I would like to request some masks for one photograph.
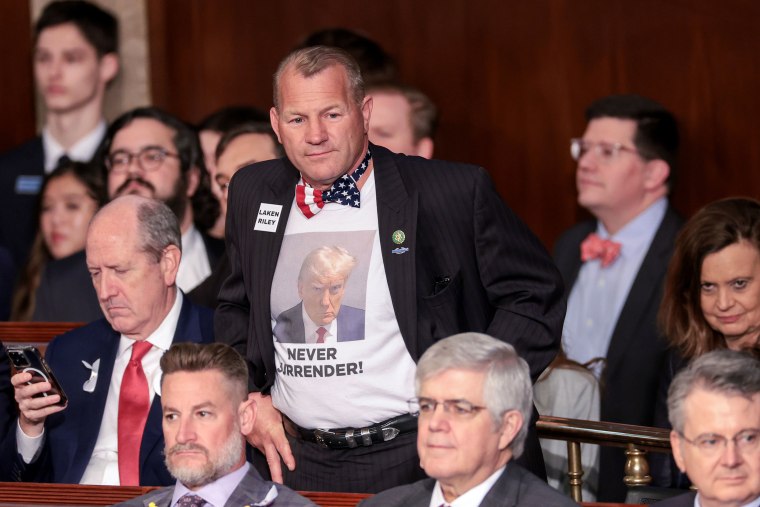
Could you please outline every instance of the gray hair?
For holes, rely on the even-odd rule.
[[[415,387],[418,395],[424,381],[447,370],[462,369],[485,373],[483,388],[483,399],[495,426],[500,425],[504,414],[510,410],[517,410],[523,417],[523,424],[511,444],[513,457],[517,458],[522,454],[532,412],[533,394],[528,365],[525,360],[518,356],[513,346],[482,333],[467,332],[451,336],[437,342],[424,353],[418,363],[415,378]]]
[[[359,66],[352,56],[344,50],[335,47],[321,46],[314,46],[293,51],[281,62],[274,76],[273,83],[273,99],[275,108],[280,112],[280,92],[281,80],[284,73],[291,68],[303,77],[308,78],[321,72],[334,65],[339,65],[345,70],[348,89],[355,103],[360,107],[365,96],[364,83]]]
[[[667,401],[670,424],[676,432],[683,433],[685,424],[684,404],[687,397],[696,389],[701,389],[731,396],[740,396],[749,399],[760,393],[760,361],[747,353],[725,349],[721,349],[704,354],[691,362],[688,367],[681,371],[676,375],[669,388]]]
[[[355,257],[350,254],[345,248],[338,246],[322,246],[308,253],[303,262],[298,277],[298,281],[301,282],[309,275],[316,277],[337,276],[347,279],[357,262]]]
[[[142,241],[141,249],[159,262],[166,247],[174,244],[182,252],[181,233],[177,217],[165,203],[154,199],[148,199],[138,204],[137,211],[138,225]]]

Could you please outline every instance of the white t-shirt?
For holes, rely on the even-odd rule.
[[[408,412],[407,400],[414,396],[414,377],[416,366],[401,335],[391,299],[380,248],[374,176],[371,172],[361,191],[361,208],[329,203],[314,218],[306,219],[293,201],[271,290],[271,314],[277,373],[272,391],[273,404],[298,425],[307,428],[364,427]],[[306,293],[311,290],[327,298],[309,277],[299,295],[299,273],[308,253],[322,247],[342,247],[356,260],[347,278],[332,289],[339,301],[331,317],[317,317],[319,302]],[[319,327],[324,328],[323,343],[317,343]]]

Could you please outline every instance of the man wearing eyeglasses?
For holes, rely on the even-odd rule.
[[[365,501],[362,506],[405,507],[424,507],[444,505],[481,506],[570,506],[576,504],[512,461],[522,454],[532,407],[532,389],[528,366],[511,345],[481,333],[462,333],[439,341],[425,352],[418,363],[415,379],[416,398],[409,400],[410,412],[419,414],[417,445],[421,466],[430,478],[411,484],[390,489]]]
[[[657,102],[636,95],[606,96],[594,102],[586,111],[588,125],[582,137],[571,141],[571,154],[577,162],[576,182],[579,204],[590,212],[595,219],[578,224],[563,234],[555,245],[555,261],[563,276],[568,296],[568,307],[563,329],[563,344],[569,358],[582,363],[595,362],[594,372],[604,387],[601,402],[601,421],[652,426],[659,372],[664,363],[666,344],[657,331],[656,317],[662,294],[662,286],[675,237],[683,221],[670,206],[667,197],[674,181],[679,132],[673,115]],[[603,447],[600,454],[599,501],[623,501],[626,491],[623,479],[625,457],[622,449]]]
[[[157,199],[167,204],[177,217],[181,229],[183,254],[177,277],[177,286],[185,292],[192,290],[208,277],[224,253],[223,241],[212,238],[203,232],[215,223],[219,207],[210,190],[208,176],[203,167],[203,158],[196,133],[186,124],[177,118],[157,108],[147,107],[134,109],[123,114],[110,125],[95,160],[102,165],[107,177],[107,191],[110,199],[131,194]],[[94,292],[90,289],[83,254],[51,263],[46,269],[40,284],[37,308],[35,315],[36,320],[59,321],[91,321],[101,316]],[[77,297],[65,297],[73,292]]]
[[[676,375],[669,389],[667,403],[672,430],[670,437],[674,457],[679,469],[687,474],[697,490],[673,498],[656,504],[666,507],[760,507],[760,361],[746,353],[727,350],[718,350],[701,356]]]

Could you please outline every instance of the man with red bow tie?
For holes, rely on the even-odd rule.
[[[435,341],[463,331],[485,332],[511,344],[528,363],[534,380],[557,354],[564,308],[559,274],[538,240],[501,200],[484,168],[396,154],[367,140],[373,98],[366,97],[357,63],[341,50],[319,46],[290,53],[275,75],[274,107],[270,111],[272,126],[287,156],[240,169],[230,181],[226,235],[232,273],[221,288],[215,322],[218,338],[236,347],[248,358],[258,417],[248,440],[265,454],[272,478],[298,490],[375,492],[423,478],[416,449],[416,417],[409,413],[407,400],[413,397],[416,361]],[[349,285],[335,261],[298,277],[306,256],[323,248],[340,251],[355,259]],[[305,322],[321,321],[304,330],[304,340],[274,340],[273,329],[282,315]],[[336,315],[349,307],[363,320],[363,332],[348,335],[363,339],[344,340]],[[534,447],[525,451],[529,469],[544,468],[536,438]]]
[[[656,317],[662,294],[663,281],[681,219],[669,205],[667,197],[674,179],[679,132],[673,115],[658,103],[639,95],[607,96],[593,103],[586,111],[588,125],[582,138],[571,140],[571,154],[578,163],[576,178],[579,204],[592,213],[596,219],[579,224],[564,233],[556,243],[555,260],[564,278],[568,295],[568,307],[563,329],[563,344],[569,358],[584,363],[598,359],[594,371],[604,388],[601,403],[601,420],[640,425],[652,425],[659,371],[665,356],[665,342],[657,332]],[[602,447],[601,456],[598,501],[624,501],[625,489],[623,482],[624,455],[622,450]]]

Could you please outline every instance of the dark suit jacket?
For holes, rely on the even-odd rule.
[[[0,155],[0,244],[8,247],[18,268],[25,264],[27,255],[37,229],[37,218],[36,209],[38,198],[38,193],[44,174],[44,151],[41,137],[37,137],[11,150]],[[21,176],[26,176],[25,180],[36,182],[36,191],[33,186],[26,188],[16,188]]]
[[[217,307],[219,292],[224,281],[229,275],[231,271],[228,257],[225,251],[220,257],[215,267],[210,275],[198,286],[188,293],[188,296],[195,304],[213,309]]]
[[[32,320],[46,322],[90,322],[103,316],[99,303],[86,263],[86,253],[82,251],[65,258],[51,261],[46,266],[41,278],[36,294],[36,304]],[[223,256],[224,242],[206,235],[202,234],[210,266],[213,270]]]
[[[15,447],[15,421],[17,414],[13,388],[10,382],[10,365],[4,345],[0,341],[0,456],[4,456],[0,461],[0,481],[11,481],[16,479],[12,474],[12,460],[7,458],[13,454],[11,450]]]
[[[372,148],[377,198],[380,247],[395,314],[408,350],[414,361],[437,340],[464,331],[484,332],[513,344],[520,355],[527,360],[534,380],[553,359],[558,349],[565,307],[560,277],[542,245],[519,218],[503,203],[484,169],[469,165],[398,155],[374,144]],[[221,289],[215,322],[218,337],[248,356],[254,388],[267,391],[274,382],[275,371],[270,302],[273,278],[299,174],[287,158],[258,163],[236,172],[230,187],[227,220],[227,252],[230,258],[231,274]],[[283,205],[276,232],[254,231],[254,226],[260,203]],[[392,232],[402,230],[407,238],[401,246],[393,243]],[[410,249],[404,254],[391,253],[400,246]]]
[[[670,498],[657,502],[652,505],[663,507],[694,507],[694,500],[696,496],[697,492],[692,491],[687,493]]]
[[[648,426],[652,425],[660,371],[665,362],[666,342],[657,330],[656,318],[662,296],[664,278],[673,249],[675,238],[683,222],[672,208],[668,208],[631,288],[614,329],[607,353],[607,364],[602,377],[601,420],[606,421]],[[597,225],[596,221],[588,221],[575,226],[563,234],[557,242],[555,250],[555,260],[564,280],[568,296],[574,284],[581,266],[580,245],[588,234],[596,231]],[[601,447],[599,490],[598,497],[600,501],[623,501],[625,496],[625,486],[622,481],[624,462],[623,450]]]
[[[105,406],[120,336],[103,318],[86,326],[69,332],[54,339],[47,348],[46,359],[69,399],[68,408],[49,417],[45,423],[46,438],[42,453],[34,463],[26,465],[17,453],[16,465],[23,480],[38,482],[76,483],[80,481],[92,454],[98,435]],[[140,484],[144,486],[168,485],[175,482],[165,467],[163,457],[164,444],[163,440],[160,395],[153,398],[140,449]],[[204,343],[213,342],[213,315],[208,309],[197,307],[184,298],[174,338],[174,342],[187,342]],[[89,394],[83,390],[83,384],[90,376],[90,370],[81,364],[83,360],[91,364],[100,358],[100,369],[95,391]]]
[[[305,343],[305,332],[302,308],[302,302],[289,309],[282,312],[277,318],[277,323],[274,328],[273,332],[277,340],[282,343]],[[337,334],[339,342],[348,341],[363,340],[365,336],[365,311],[354,307],[342,305],[339,310],[337,317]]]
[[[273,486],[277,487],[278,493],[277,498],[271,505],[278,507],[291,507],[314,506],[315,504],[283,485],[263,480],[251,465],[248,471],[226,502],[224,507],[237,507],[253,505],[263,501]],[[174,493],[174,484],[172,486],[156,490],[144,495],[116,505],[126,507],[148,507],[152,502],[157,507],[169,507]]]
[[[547,506],[558,507],[578,505],[571,499],[555,490],[529,472],[514,463],[508,463],[505,470],[480,503],[480,507],[522,507]],[[365,500],[358,505],[362,507],[429,507],[430,502],[435,484],[435,479],[430,478],[407,485],[401,486],[387,490]]]
[[[12,297],[16,275],[15,263],[9,250],[0,244],[0,320],[4,321],[9,318],[11,307]]]

